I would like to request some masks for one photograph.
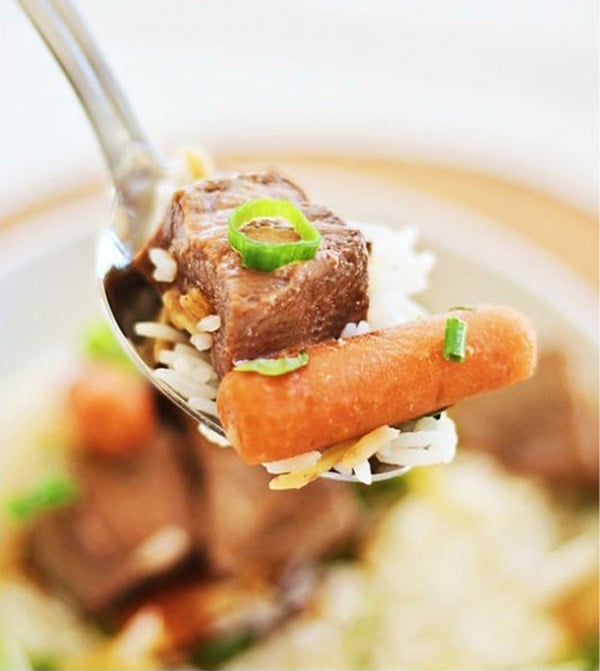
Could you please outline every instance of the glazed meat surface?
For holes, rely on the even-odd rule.
[[[42,516],[35,524],[30,537],[30,552],[36,570],[85,611],[92,613],[101,612],[134,588],[173,569],[183,561],[198,542],[188,487],[177,456],[180,440],[177,435],[161,431],[149,445],[127,457],[115,459],[84,453],[74,459],[72,467],[82,492],[81,499],[74,506]]]
[[[560,489],[570,487],[579,490],[598,491],[598,418],[580,393],[570,373],[568,360],[562,351],[548,350],[540,356],[537,372],[533,378],[519,385],[464,401],[452,411],[458,425],[462,443],[466,446],[490,452],[503,463],[517,472],[534,476]]]
[[[221,320],[221,328],[214,334],[213,363],[220,377],[231,369],[234,362],[301,348],[311,343],[338,337],[345,324],[366,318],[368,303],[367,250],[363,235],[357,230],[349,227],[328,209],[310,203],[302,190],[276,172],[242,174],[229,178],[204,180],[179,190],[174,194],[161,226],[136,261],[137,267],[149,278],[154,268],[148,257],[149,249],[159,247],[168,250],[178,264],[176,287],[184,295],[192,289],[200,290]],[[289,264],[267,274],[242,267],[240,255],[232,248],[227,239],[227,221],[234,208],[255,198],[285,199],[294,202],[322,235],[321,245],[313,260]],[[282,241],[295,239],[295,232],[280,220],[262,220],[244,230],[252,237]],[[171,284],[158,283],[160,292],[173,288]]]
[[[206,552],[212,569],[220,574],[237,574],[250,571],[258,574],[275,576],[295,567],[310,564],[345,547],[356,535],[360,527],[361,516],[358,504],[350,489],[342,484],[323,480],[314,483],[310,488],[277,492],[267,489],[271,476],[261,466],[249,467],[241,462],[232,449],[218,448],[199,437],[195,439],[194,450],[204,476],[205,487],[200,518],[203,525],[201,533],[207,537]]]
[[[81,498],[71,506],[44,514],[34,524],[28,540],[29,554],[37,574],[88,614],[102,614],[160,581],[186,576],[193,581],[212,581],[217,576],[232,578],[250,573],[273,584],[290,571],[313,564],[351,543],[361,529],[362,514],[350,489],[338,483],[320,481],[308,490],[273,492],[268,489],[269,476],[261,467],[249,468],[242,464],[231,449],[219,448],[203,439],[188,419],[186,433],[162,427],[151,443],[127,456],[107,457],[84,452],[75,456],[70,467],[81,489]]]

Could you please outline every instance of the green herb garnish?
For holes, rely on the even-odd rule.
[[[591,671],[597,670],[599,667],[600,658],[599,647],[599,638],[598,633],[594,633],[588,634],[579,644],[573,655],[571,656],[576,662],[577,667],[580,668]]]
[[[466,356],[467,324],[466,322],[456,317],[449,317],[446,321],[444,340],[443,353],[444,358],[449,361],[460,363],[464,362]]]
[[[59,661],[55,655],[49,654],[38,654],[31,657],[31,666],[34,671],[54,671],[60,669],[60,665]]]
[[[104,360],[127,365],[131,365],[129,359],[115,337],[109,325],[104,321],[99,321],[92,324],[86,331],[83,336],[82,345],[84,353],[89,359],[96,360]]]
[[[251,631],[248,630],[224,635],[223,636],[200,643],[193,650],[191,656],[193,663],[203,669],[214,669],[218,667],[235,655],[245,650],[253,644],[256,640],[256,634]]]
[[[298,369],[308,364],[309,358],[307,351],[302,351],[296,356],[288,356],[277,358],[259,358],[238,363],[234,368],[235,371],[246,372],[255,372],[265,376],[278,376],[286,374]]]
[[[76,500],[79,495],[79,488],[76,482],[66,475],[55,475],[40,482],[24,492],[8,499],[5,505],[7,513],[14,519],[21,521],[26,521],[31,519],[43,512],[66,505]]]
[[[241,254],[243,265],[254,270],[269,272],[295,261],[306,261],[314,258],[319,246],[321,237],[319,232],[293,203],[287,200],[257,199],[243,204],[234,210],[228,220],[228,239],[232,247]],[[251,239],[241,230],[243,226],[254,220],[261,218],[285,218],[300,237],[299,241],[275,243]]]

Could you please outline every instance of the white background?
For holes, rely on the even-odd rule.
[[[598,177],[598,9],[595,0],[426,1],[308,0],[301,1],[247,0],[80,0],[76,3],[127,92],[148,134],[160,143],[185,136],[213,147],[327,148],[425,157],[477,167],[545,188],[589,209],[597,209]],[[85,118],[63,76],[13,0],[0,0],[0,210],[6,213],[59,188],[105,174],[101,157]]]

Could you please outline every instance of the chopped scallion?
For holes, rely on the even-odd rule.
[[[466,356],[467,324],[466,322],[456,317],[449,317],[446,321],[444,340],[443,353],[444,358],[449,361],[460,363],[464,362]]]
[[[234,368],[235,371],[246,372],[255,372],[265,376],[278,376],[286,374],[298,369],[308,364],[309,358],[307,352],[303,351],[296,356],[289,356],[277,358],[259,358],[252,360],[240,362]]]
[[[228,220],[228,239],[232,247],[241,254],[243,265],[251,269],[268,272],[293,262],[313,259],[319,247],[321,237],[319,232],[293,203],[287,200],[257,199],[243,204],[234,210]],[[293,242],[278,243],[255,240],[247,236],[241,228],[252,221],[261,218],[281,218],[286,220],[294,229],[301,239]]]
[[[84,353],[90,359],[111,361],[116,363],[130,365],[130,361],[115,337],[109,325],[103,321],[99,321],[90,325],[90,326],[84,334],[82,341]]]
[[[256,634],[251,630],[244,630],[237,632],[225,633],[220,637],[207,640],[195,646],[192,650],[191,654],[194,664],[203,669],[213,669],[218,668],[229,659],[235,655],[240,653],[250,647],[256,640]]]
[[[76,482],[65,475],[55,475],[40,482],[21,494],[16,495],[6,501],[6,510],[12,518],[22,521],[29,520],[42,512],[71,503],[79,497],[79,488]]]

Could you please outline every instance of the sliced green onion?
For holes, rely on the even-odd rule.
[[[228,220],[228,239],[232,247],[241,254],[243,265],[251,269],[269,272],[281,266],[297,261],[306,261],[314,258],[319,246],[321,237],[318,231],[295,205],[287,200],[257,199],[243,204],[234,210]],[[289,222],[299,236],[301,240],[285,243],[273,243],[251,239],[240,229],[254,219],[267,218],[282,218]]]
[[[33,671],[60,671],[61,666],[56,655],[49,653],[38,652],[34,654],[30,654],[30,663]]]
[[[472,307],[464,306],[454,306],[450,308],[449,311],[457,311],[461,310],[468,311],[473,311],[473,309]]]
[[[275,358],[259,358],[238,363],[234,368],[235,371],[248,372],[255,372],[265,376],[278,376],[286,374],[298,369],[308,364],[309,358],[307,352],[303,351],[296,356]]]
[[[92,324],[83,334],[82,343],[84,353],[90,360],[104,360],[122,364],[130,365],[129,359],[115,337],[109,325],[103,321],[99,321]]]
[[[219,667],[230,658],[248,648],[256,641],[256,634],[250,630],[244,630],[237,632],[227,633],[218,638],[209,639],[199,644],[192,649],[191,654],[193,663],[203,669],[214,669]]]
[[[466,354],[467,328],[467,323],[456,317],[449,317],[446,321],[443,354],[444,358],[449,361],[461,363],[465,360]]]
[[[78,484],[66,475],[55,475],[37,484],[24,493],[14,496],[6,501],[6,510],[11,517],[20,521],[27,521],[42,512],[71,503],[77,499],[80,494]]]

